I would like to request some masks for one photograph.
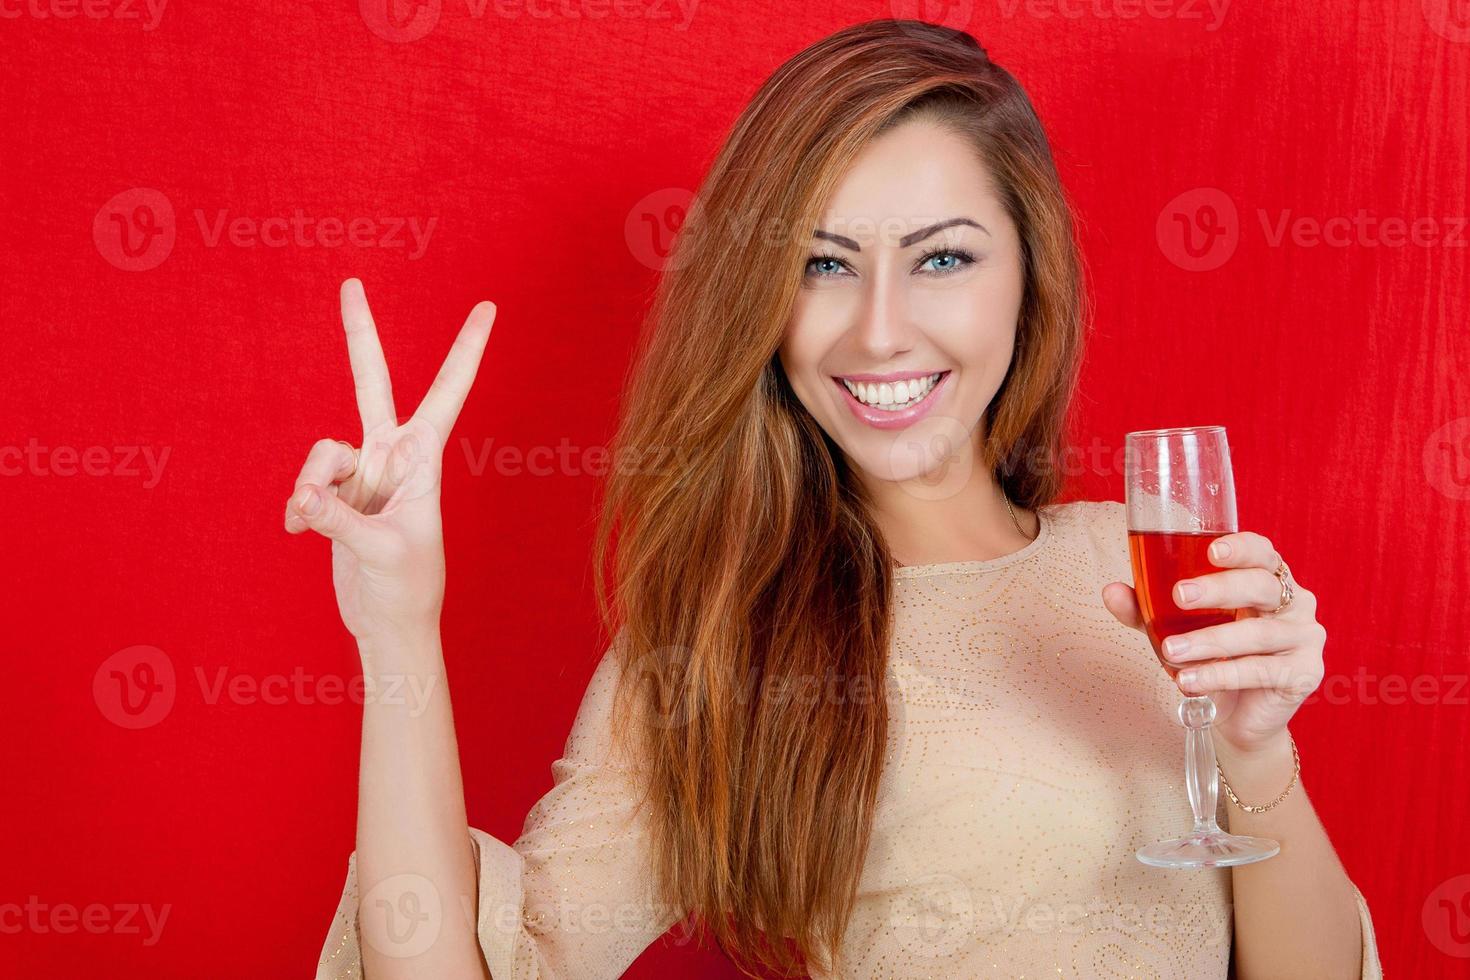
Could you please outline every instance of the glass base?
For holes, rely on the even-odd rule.
[[[1248,864],[1275,856],[1281,848],[1278,842],[1264,838],[1233,835],[1217,830],[1212,832],[1197,832],[1184,837],[1159,842],[1139,849],[1136,853],[1137,859],[1147,865],[1164,868],[1196,868],[1227,867]]]

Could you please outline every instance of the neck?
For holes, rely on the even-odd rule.
[[[982,468],[972,446],[969,462],[953,456],[936,475],[905,481],[882,481],[858,472],[873,503],[873,514],[895,560],[902,566],[972,560],[987,560],[1010,554],[1026,546],[1039,532],[1039,518],[1032,512],[1013,505],[1015,521],[1007,509],[1005,497],[993,473]],[[969,472],[961,484],[954,485],[954,474]]]

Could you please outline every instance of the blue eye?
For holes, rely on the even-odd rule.
[[[806,265],[805,274],[819,278],[830,277],[838,273],[835,271],[846,265],[846,264],[839,256],[823,253],[811,255]],[[814,271],[813,266],[826,267],[823,271]]]
[[[974,256],[962,248],[946,247],[929,251],[917,262],[916,271],[923,271],[932,276],[943,276],[952,274],[974,263]],[[850,268],[844,258],[828,253],[815,253],[809,257],[803,274],[809,278],[830,278],[842,275],[844,269]],[[931,262],[937,263],[929,269],[923,268]]]
[[[920,268],[934,260],[948,260],[950,264],[937,266],[928,271],[938,275],[946,275],[951,274],[973,263],[974,257],[969,253],[961,249],[953,248],[940,248],[925,254],[919,261]]]

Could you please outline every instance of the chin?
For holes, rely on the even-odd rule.
[[[904,432],[890,434],[874,434],[861,446],[839,443],[852,467],[871,479],[895,483],[942,481],[953,467],[954,458],[942,456]]]
[[[937,414],[905,429],[886,431],[865,428],[855,434],[846,426],[841,427],[842,438],[833,438],[852,467],[869,479],[898,484],[906,491],[924,499],[937,500],[954,495],[967,483],[979,452],[965,452],[964,447],[973,444],[978,418],[969,427],[949,415]]]

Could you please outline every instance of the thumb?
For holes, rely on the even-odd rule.
[[[303,520],[307,527],[325,537],[342,543],[355,551],[359,551],[370,531],[369,523],[363,515],[337,496],[313,484],[303,484],[296,491],[291,500],[291,510]]]
[[[444,449],[433,437],[433,429],[422,425],[417,431],[407,432],[393,448],[386,464],[387,481],[395,489],[384,511],[408,501],[424,498],[436,498],[441,483],[439,459]]]
[[[1104,587],[1102,596],[1105,607],[1123,624],[1134,629],[1143,629],[1145,624],[1137,603],[1134,590],[1123,582],[1113,582]]]

